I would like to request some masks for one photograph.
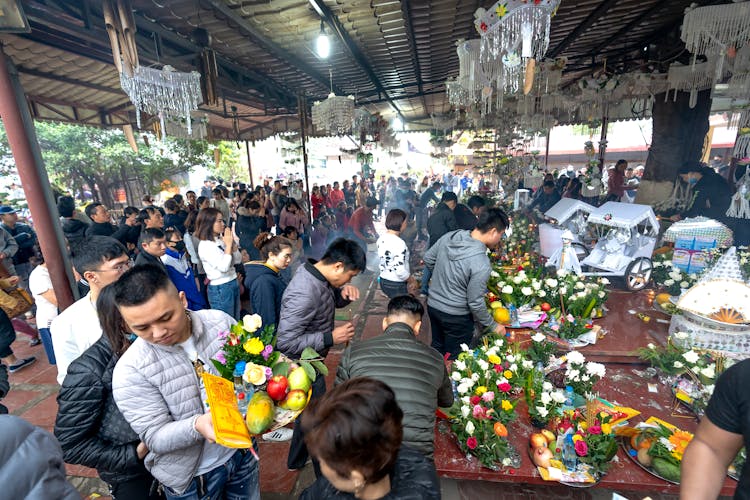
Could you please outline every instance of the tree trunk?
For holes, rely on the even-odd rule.
[[[665,181],[672,182],[676,178],[678,170],[685,164],[700,161],[706,134],[709,129],[709,117],[711,106],[710,90],[698,92],[697,105],[693,108],[689,107],[690,94],[686,92],[677,92],[677,101],[673,101],[671,92],[666,103],[663,94],[656,96],[653,107],[653,131],[652,142],[645,167],[644,179],[654,181]]]

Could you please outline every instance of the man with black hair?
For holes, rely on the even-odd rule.
[[[505,333],[504,327],[494,321],[487,309],[484,298],[491,269],[487,251],[498,246],[509,223],[508,217],[500,208],[490,208],[480,213],[476,228],[471,231],[459,230],[447,233],[433,246],[427,251],[424,257],[425,266],[432,271],[432,284],[427,304],[432,330],[432,346],[442,354],[449,354],[451,359],[455,359],[460,351],[461,344],[469,344],[472,340],[475,320],[484,328],[493,330],[498,333]]]
[[[143,226],[144,229],[149,228],[155,228],[162,229],[164,226],[164,219],[162,214],[157,207],[150,206],[143,209],[139,212],[138,219]]]
[[[478,195],[472,195],[468,200],[466,205],[462,204],[458,204],[454,210],[454,214],[458,229],[471,230],[475,228],[477,223],[479,213],[484,209],[486,202],[484,198]]]
[[[163,207],[166,213],[164,217],[164,227],[167,228],[172,227],[178,229],[183,234],[185,231],[184,223],[187,217],[187,212],[182,211],[178,202],[174,198],[165,201]]]
[[[549,210],[553,206],[560,201],[561,196],[555,185],[555,181],[544,181],[541,189],[541,193],[538,194],[528,208],[528,211],[532,212],[536,209],[543,214]]]
[[[331,346],[348,342],[354,337],[354,327],[351,322],[334,328],[335,309],[346,306],[359,298],[359,290],[350,284],[351,279],[366,268],[366,254],[356,241],[339,238],[331,243],[320,261],[309,260],[298,269],[283,294],[277,332],[277,349],[292,359],[299,359],[302,352],[307,346],[315,349],[322,357],[326,356]],[[287,464],[290,469],[299,469],[305,466],[308,455],[299,425],[296,421]],[[324,377],[318,376],[312,385],[312,397],[316,398],[324,394],[326,389]]]
[[[439,239],[448,232],[456,230],[458,226],[455,218],[454,211],[458,203],[457,195],[451,191],[444,191],[441,197],[441,201],[437,206],[434,212],[427,221],[427,229],[429,237],[428,248],[434,246]],[[432,269],[424,266],[420,289],[421,295],[426,296],[429,294],[429,284],[432,273]]]
[[[165,272],[156,266],[144,265],[126,272],[115,286],[115,301],[126,327],[138,337],[122,356],[115,367],[112,380],[113,396],[122,414],[150,451],[145,458],[146,469],[162,484],[167,499],[227,498],[260,500],[258,463],[249,451],[228,448],[217,444],[205,388],[200,373],[218,374],[211,361],[222,348],[223,341],[219,334],[228,331],[236,322],[230,315],[218,310],[188,311],[184,293],[178,292]]]
[[[127,249],[118,241],[113,238],[104,236],[93,236],[82,241],[77,245],[73,245],[73,267],[87,282],[90,288],[89,293],[70,306],[52,321],[50,330],[58,371],[57,380],[61,385],[67,373],[68,365],[101,337],[102,332],[96,310],[96,301],[101,290],[107,285],[116,281],[132,264],[127,253]]]
[[[378,236],[373,221],[373,211],[378,203],[376,198],[372,197],[368,197],[364,206],[357,208],[353,213],[349,221],[349,228],[357,241],[366,253],[367,251],[367,244],[376,242]]]
[[[160,258],[166,253],[166,237],[163,230],[156,228],[147,228],[142,231],[139,240],[139,253],[135,261],[135,265],[139,266],[147,264],[155,265],[161,268],[166,272],[166,268]]]
[[[57,208],[62,221],[62,230],[69,244],[74,244],[84,239],[88,224],[74,217],[76,214],[75,202],[73,198],[69,196],[61,196],[58,200]]]
[[[128,247],[128,250],[134,250],[137,246],[140,235],[141,225],[138,220],[139,211],[140,210],[133,206],[126,206],[123,211],[123,215],[120,221],[118,232],[118,234],[121,230],[122,238],[116,238]]]
[[[129,227],[118,227],[112,224],[110,212],[103,204],[95,202],[86,206],[85,213],[92,222],[88,227],[86,231],[86,237],[96,236],[110,236],[125,244],[129,233]]]
[[[394,391],[397,401],[404,412],[404,443],[414,447],[431,459],[433,455],[435,417],[436,407],[450,407],[453,403],[452,385],[442,357],[439,352],[417,340],[421,328],[424,309],[419,300],[409,295],[400,295],[389,300],[387,316],[383,320],[383,335],[351,345],[345,349],[337,369],[336,384],[358,377],[369,377],[382,381]]]

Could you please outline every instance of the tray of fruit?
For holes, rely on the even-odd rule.
[[[245,414],[245,421],[249,432],[254,435],[258,435],[278,429],[291,423],[300,415],[309,402],[312,392],[312,381],[301,366],[291,371],[288,376],[279,374],[270,378],[264,386],[257,387],[249,400]]]
[[[673,425],[655,417],[650,417],[646,421],[633,427],[624,429],[619,433],[621,437],[621,445],[629,457],[643,469],[654,476],[673,484],[680,484],[680,467],[683,454],[688,444],[693,439],[693,434],[682,430]]]

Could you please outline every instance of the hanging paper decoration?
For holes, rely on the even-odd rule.
[[[724,58],[729,49],[734,50],[745,45],[750,39],[750,2],[737,2],[728,4],[700,7],[688,7],[685,12],[681,33],[681,39],[685,42],[687,50],[693,54],[718,56],[717,61],[717,71],[723,71]]]
[[[689,65],[683,65],[679,63],[670,64],[667,80],[669,84],[669,91],[674,90],[674,99],[676,100],[677,91],[681,91],[690,92],[690,97],[689,104],[692,109],[697,104],[697,91],[710,89],[716,80],[717,71],[720,71],[721,77],[726,76],[726,72],[717,68],[717,63],[715,59],[711,59],[702,63],[696,63]]]
[[[202,98],[200,86],[200,74],[194,71],[189,73],[179,72],[170,66],[164,66],[162,70],[140,66],[134,69],[132,77],[125,72],[121,73],[121,86],[135,106],[137,119],[137,127],[141,127],[140,115],[142,111],[155,116],[159,116],[161,125],[160,129],[163,133],[165,129],[164,121],[169,118],[178,121],[183,119],[189,136],[192,132],[192,128],[190,116],[191,111],[197,110]]]
[[[736,158],[746,158],[750,156],[750,108],[746,108],[741,112],[738,128],[738,135],[736,139],[733,155]]]
[[[494,86],[497,92],[496,107],[502,106],[502,95],[510,81],[515,91],[522,88],[527,94],[531,89],[534,73],[533,68],[527,70],[529,65],[535,65],[529,61],[541,60],[548,49],[551,17],[555,14],[561,0],[500,0],[487,10],[480,8],[475,13],[475,27],[481,38],[480,62],[484,66],[501,62],[505,71],[494,74]],[[489,112],[491,108],[490,98],[492,94],[490,90],[483,92],[484,112]],[[519,81],[523,83],[515,87]]]

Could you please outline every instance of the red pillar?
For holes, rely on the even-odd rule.
[[[64,239],[58,219],[57,210],[39,148],[35,133],[34,126],[15,67],[0,46],[0,113],[32,216],[42,252],[47,265],[60,310],[64,309],[74,302],[72,273],[64,251]]]

